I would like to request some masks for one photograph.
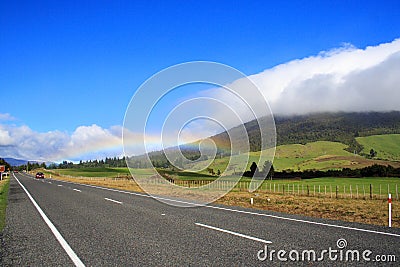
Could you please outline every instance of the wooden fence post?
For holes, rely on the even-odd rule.
[[[370,184],[370,198],[371,200],[373,195],[372,194],[372,184]]]

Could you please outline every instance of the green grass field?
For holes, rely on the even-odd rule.
[[[291,190],[293,190],[293,184],[296,191],[299,185],[305,187],[309,186],[310,190],[314,190],[314,186],[316,186],[316,190],[324,191],[326,185],[328,192],[332,187],[333,191],[337,185],[338,187],[338,192],[343,194],[345,189],[347,193],[350,193],[350,186],[352,186],[352,190],[355,195],[357,187],[358,185],[359,193],[361,194],[363,189],[369,192],[369,186],[372,185],[372,189],[374,194],[386,194],[389,186],[389,190],[392,194],[396,194],[396,184],[399,192],[400,189],[400,178],[388,178],[374,177],[352,178],[323,177],[325,178],[319,178],[296,180],[275,180],[269,181],[265,181],[262,188],[269,188],[269,184],[281,185],[287,185],[291,186]]]
[[[2,231],[5,225],[5,219],[7,203],[8,194],[9,184],[9,178],[7,178],[2,181],[0,181],[0,232]]]
[[[365,137],[360,137],[356,138],[357,142],[364,146],[363,153],[368,154],[372,148],[373,149],[378,152],[376,157],[381,159],[397,161],[400,161],[400,134],[389,134],[387,135],[377,135]]]
[[[88,168],[66,169],[58,169],[54,172],[64,175],[88,177],[114,177],[127,175],[130,173],[129,172],[128,168],[109,168],[104,167],[100,168]]]
[[[389,186],[389,191],[394,194],[396,193],[396,184],[399,191],[400,189],[400,178],[386,178],[376,177],[354,178],[342,178],[328,177],[326,178],[319,178],[296,180],[273,180],[264,181],[261,189],[266,190],[275,187],[278,192],[278,184],[281,191],[283,185],[292,192],[293,188],[293,185],[295,190],[301,189],[305,190],[308,186],[311,191],[314,191],[314,185],[317,191],[324,192],[326,185],[327,190],[335,190],[336,186],[338,186],[338,193],[350,193],[350,185],[354,194],[356,194],[357,187],[360,195],[364,191],[368,194],[370,185],[372,184],[373,194],[380,195],[386,194]],[[108,177],[110,178],[128,174],[129,173],[127,168],[89,168],[85,169],[67,169],[57,170],[58,173],[79,177]],[[206,174],[202,174],[186,172],[180,172],[168,170],[158,170],[162,173],[176,180],[188,181],[189,180],[198,180],[213,181],[218,177]],[[150,169],[132,169],[134,176],[149,177],[155,174],[154,170]],[[220,178],[221,180],[228,181],[235,177],[228,176]],[[246,184],[252,179],[246,178],[241,178],[240,181]]]

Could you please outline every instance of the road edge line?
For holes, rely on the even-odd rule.
[[[40,207],[25,187],[18,179],[15,175],[16,174],[12,174],[18,183],[25,192],[32,203],[39,213],[58,241],[64,250],[68,255],[75,265],[76,266],[82,267],[86,266],[83,263],[64,238],[63,237],[54,225]]]

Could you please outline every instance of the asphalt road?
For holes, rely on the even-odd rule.
[[[240,208],[214,205],[194,208],[180,208],[162,203],[146,195],[52,180],[37,180],[19,172],[10,182],[9,202],[1,252],[1,266],[71,266],[75,265],[98,266],[259,266],[283,265],[330,266],[364,266],[368,265],[399,266],[400,258],[400,229],[388,228],[326,220]],[[380,259],[392,262],[376,262]],[[262,261],[265,256],[266,247],[268,257]],[[313,250],[317,258],[313,261]],[[357,252],[360,259],[356,260]]]

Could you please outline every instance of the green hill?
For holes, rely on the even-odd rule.
[[[356,138],[357,142],[361,144],[364,148],[361,153],[369,154],[371,148],[377,152],[376,158],[381,159],[396,161],[400,161],[400,134],[387,134],[385,135],[376,135],[364,137],[360,137]]]
[[[375,164],[386,165],[391,165],[396,167],[400,167],[400,162],[393,162],[389,160],[368,159],[362,156],[346,151],[347,145],[338,142],[322,141],[318,141],[305,144],[306,145],[298,144],[282,145],[276,147],[274,162],[274,167],[276,171],[291,170],[295,171],[300,170],[327,170],[347,168],[355,169],[357,168],[361,168]],[[224,171],[229,161],[229,157],[223,157],[215,160],[210,166],[214,171],[219,170]],[[256,152],[250,152],[249,157],[250,158],[248,168],[253,161],[257,161],[261,151]],[[228,174],[232,173],[235,170],[231,169],[232,170],[227,170]]]
[[[327,141],[338,142],[348,145],[347,151],[360,153],[363,148],[356,140],[356,137],[386,134],[400,134],[400,112],[394,111],[392,112],[378,112],[356,113],[321,113],[305,115],[286,116],[275,116],[275,120],[277,140],[277,145],[294,144],[304,144],[317,141]],[[253,120],[244,124],[249,136],[251,151],[260,151],[260,133],[257,121]],[[227,147],[229,140],[227,133],[225,132],[212,137],[219,147]],[[236,127],[228,131],[235,131]],[[242,140],[234,140],[239,142]]]

